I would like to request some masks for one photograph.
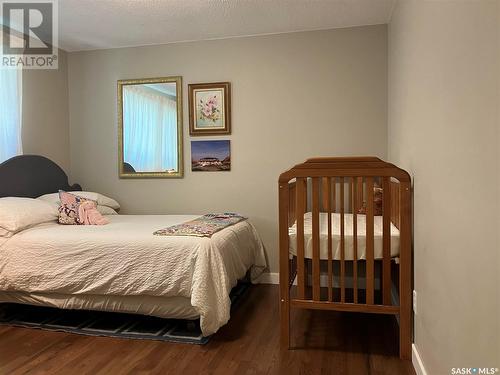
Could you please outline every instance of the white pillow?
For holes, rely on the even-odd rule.
[[[93,192],[79,191],[71,191],[72,194],[85,198],[93,200],[97,202],[97,205],[109,207],[113,209],[114,210],[119,210],[120,208],[120,204],[115,200],[111,198],[98,193]]]
[[[68,192],[80,197],[96,201],[98,206],[105,206],[115,210],[115,214],[120,208],[120,206],[117,201],[113,199],[98,193],[93,192],[79,191],[72,191]],[[36,198],[42,200],[58,205],[56,206],[60,206],[59,193],[49,193],[51,194],[46,194]]]
[[[118,214],[115,210],[110,207],[107,206],[97,205],[96,209],[99,210],[97,211],[103,215],[116,215]]]
[[[38,224],[57,220],[58,216],[58,209],[53,205],[44,201],[30,198],[10,197],[6,197],[4,198],[0,198],[0,228],[3,229],[2,233],[9,232],[14,233]],[[9,234],[5,234],[4,237],[10,236]]]

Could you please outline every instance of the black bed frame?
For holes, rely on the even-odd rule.
[[[20,155],[7,160],[0,164],[0,198],[5,197],[24,197],[35,198],[45,194],[58,192],[59,190],[72,191],[82,191],[82,187],[78,184],[69,185],[67,175],[62,168],[48,158],[37,155]]]

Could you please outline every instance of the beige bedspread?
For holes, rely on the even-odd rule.
[[[110,224],[103,226],[68,226],[51,223],[44,224],[25,230],[0,244],[0,291],[10,292],[49,293],[68,295],[156,296],[163,297],[187,297],[200,316],[202,333],[206,336],[214,333],[229,320],[230,308],[229,291],[250,267],[253,279],[257,277],[266,266],[263,246],[253,226],[247,220],[220,231],[209,238],[153,236],[153,231],[199,217],[188,215],[115,215],[108,216]]]

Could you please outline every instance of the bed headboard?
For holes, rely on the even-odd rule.
[[[35,198],[45,194],[57,192],[60,190],[73,191],[78,191],[82,190],[79,184],[69,185],[66,173],[57,164],[45,157],[37,155],[20,155],[7,160],[0,164],[0,198],[10,196]]]

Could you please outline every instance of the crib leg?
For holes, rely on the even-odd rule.
[[[282,349],[289,349],[290,345],[290,309],[289,300],[290,294],[288,282],[288,263],[286,267],[282,267],[280,274],[280,345]]]
[[[400,314],[400,325],[399,334],[400,342],[399,344],[400,358],[404,360],[411,360],[411,320],[409,314]]]
[[[280,345],[282,349],[289,349],[290,339],[289,335],[290,331],[289,300],[290,294],[289,287],[290,264],[289,259],[289,239],[288,235],[289,213],[289,187],[288,183],[279,183],[279,266],[280,306]]]
[[[399,344],[400,358],[404,360],[410,360],[411,358],[412,333],[411,326],[412,316],[411,309],[412,304],[411,299],[411,290],[409,286],[410,282],[409,277],[405,278],[401,277],[401,287],[400,298],[399,331]],[[406,273],[409,275],[409,272]]]
[[[400,297],[399,330],[399,344],[400,358],[404,360],[411,360],[412,331],[411,327],[412,315],[411,311],[412,307],[411,295],[410,280],[409,276],[411,272],[408,270],[401,270],[406,271],[404,275],[400,274]]]
[[[399,344],[400,358],[406,360],[411,360],[412,331],[411,327],[412,321],[412,309],[411,292],[409,278],[401,278],[402,282],[400,283],[401,287],[400,296],[399,330]],[[409,272],[407,272],[408,276]]]
[[[282,298],[280,301],[280,311],[281,315],[280,324],[280,343],[282,349],[289,349],[290,345],[290,324],[289,305],[288,301]]]
[[[400,183],[400,238],[400,272],[399,276],[400,310],[400,359],[411,360],[412,328],[412,278],[411,237],[411,194],[410,181]]]

